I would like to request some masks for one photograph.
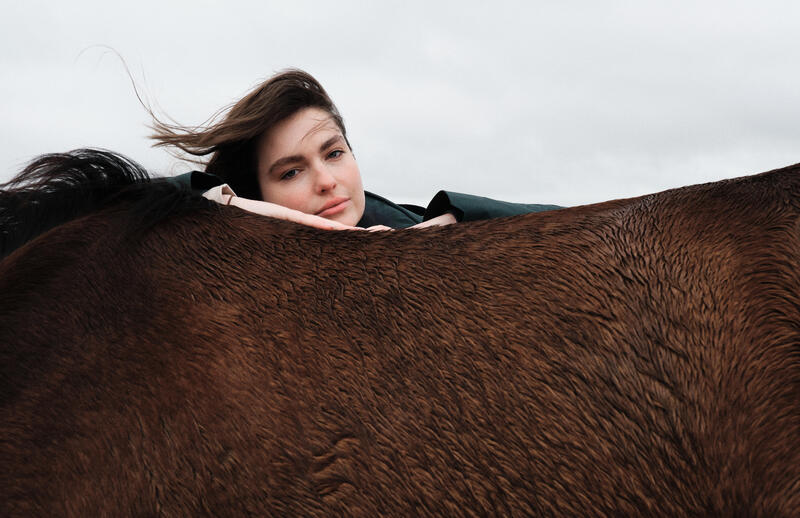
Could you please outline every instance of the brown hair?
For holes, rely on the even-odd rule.
[[[329,113],[349,145],[343,120],[335,105],[319,82],[307,72],[296,69],[289,69],[278,73],[262,83],[233,105],[220,122],[194,127],[188,127],[163,122],[153,115],[152,138],[157,141],[153,146],[174,146],[187,153],[196,156],[212,155],[206,166],[206,172],[217,175],[230,185],[239,196],[255,199],[262,199],[258,181],[256,145],[260,137],[277,124],[304,108],[313,107],[319,108]]]

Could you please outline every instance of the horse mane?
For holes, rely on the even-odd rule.
[[[39,235],[59,225],[122,202],[130,202],[127,212],[127,231],[142,232],[172,214],[207,206],[212,203],[191,191],[188,186],[159,177],[151,177],[141,165],[122,155],[108,150],[85,148],[62,153],[45,154],[36,158],[15,177],[5,184],[0,184],[0,260]]]

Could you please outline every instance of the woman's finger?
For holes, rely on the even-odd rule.
[[[286,218],[290,221],[320,229],[329,230],[347,230],[356,228],[333,220],[331,220],[317,216],[303,213],[298,211],[291,211],[295,213]]]

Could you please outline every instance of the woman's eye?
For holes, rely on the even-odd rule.
[[[299,170],[295,169],[293,169],[286,172],[281,176],[281,180],[285,180],[290,179],[296,176],[299,172]]]
[[[335,150],[333,151],[332,151],[328,154],[328,158],[330,158],[334,159],[340,157],[344,152],[341,150]]]

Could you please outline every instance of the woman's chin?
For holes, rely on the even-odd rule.
[[[350,226],[356,226],[356,225],[360,219],[353,210],[347,210],[335,215],[327,216],[322,216],[326,219]]]

